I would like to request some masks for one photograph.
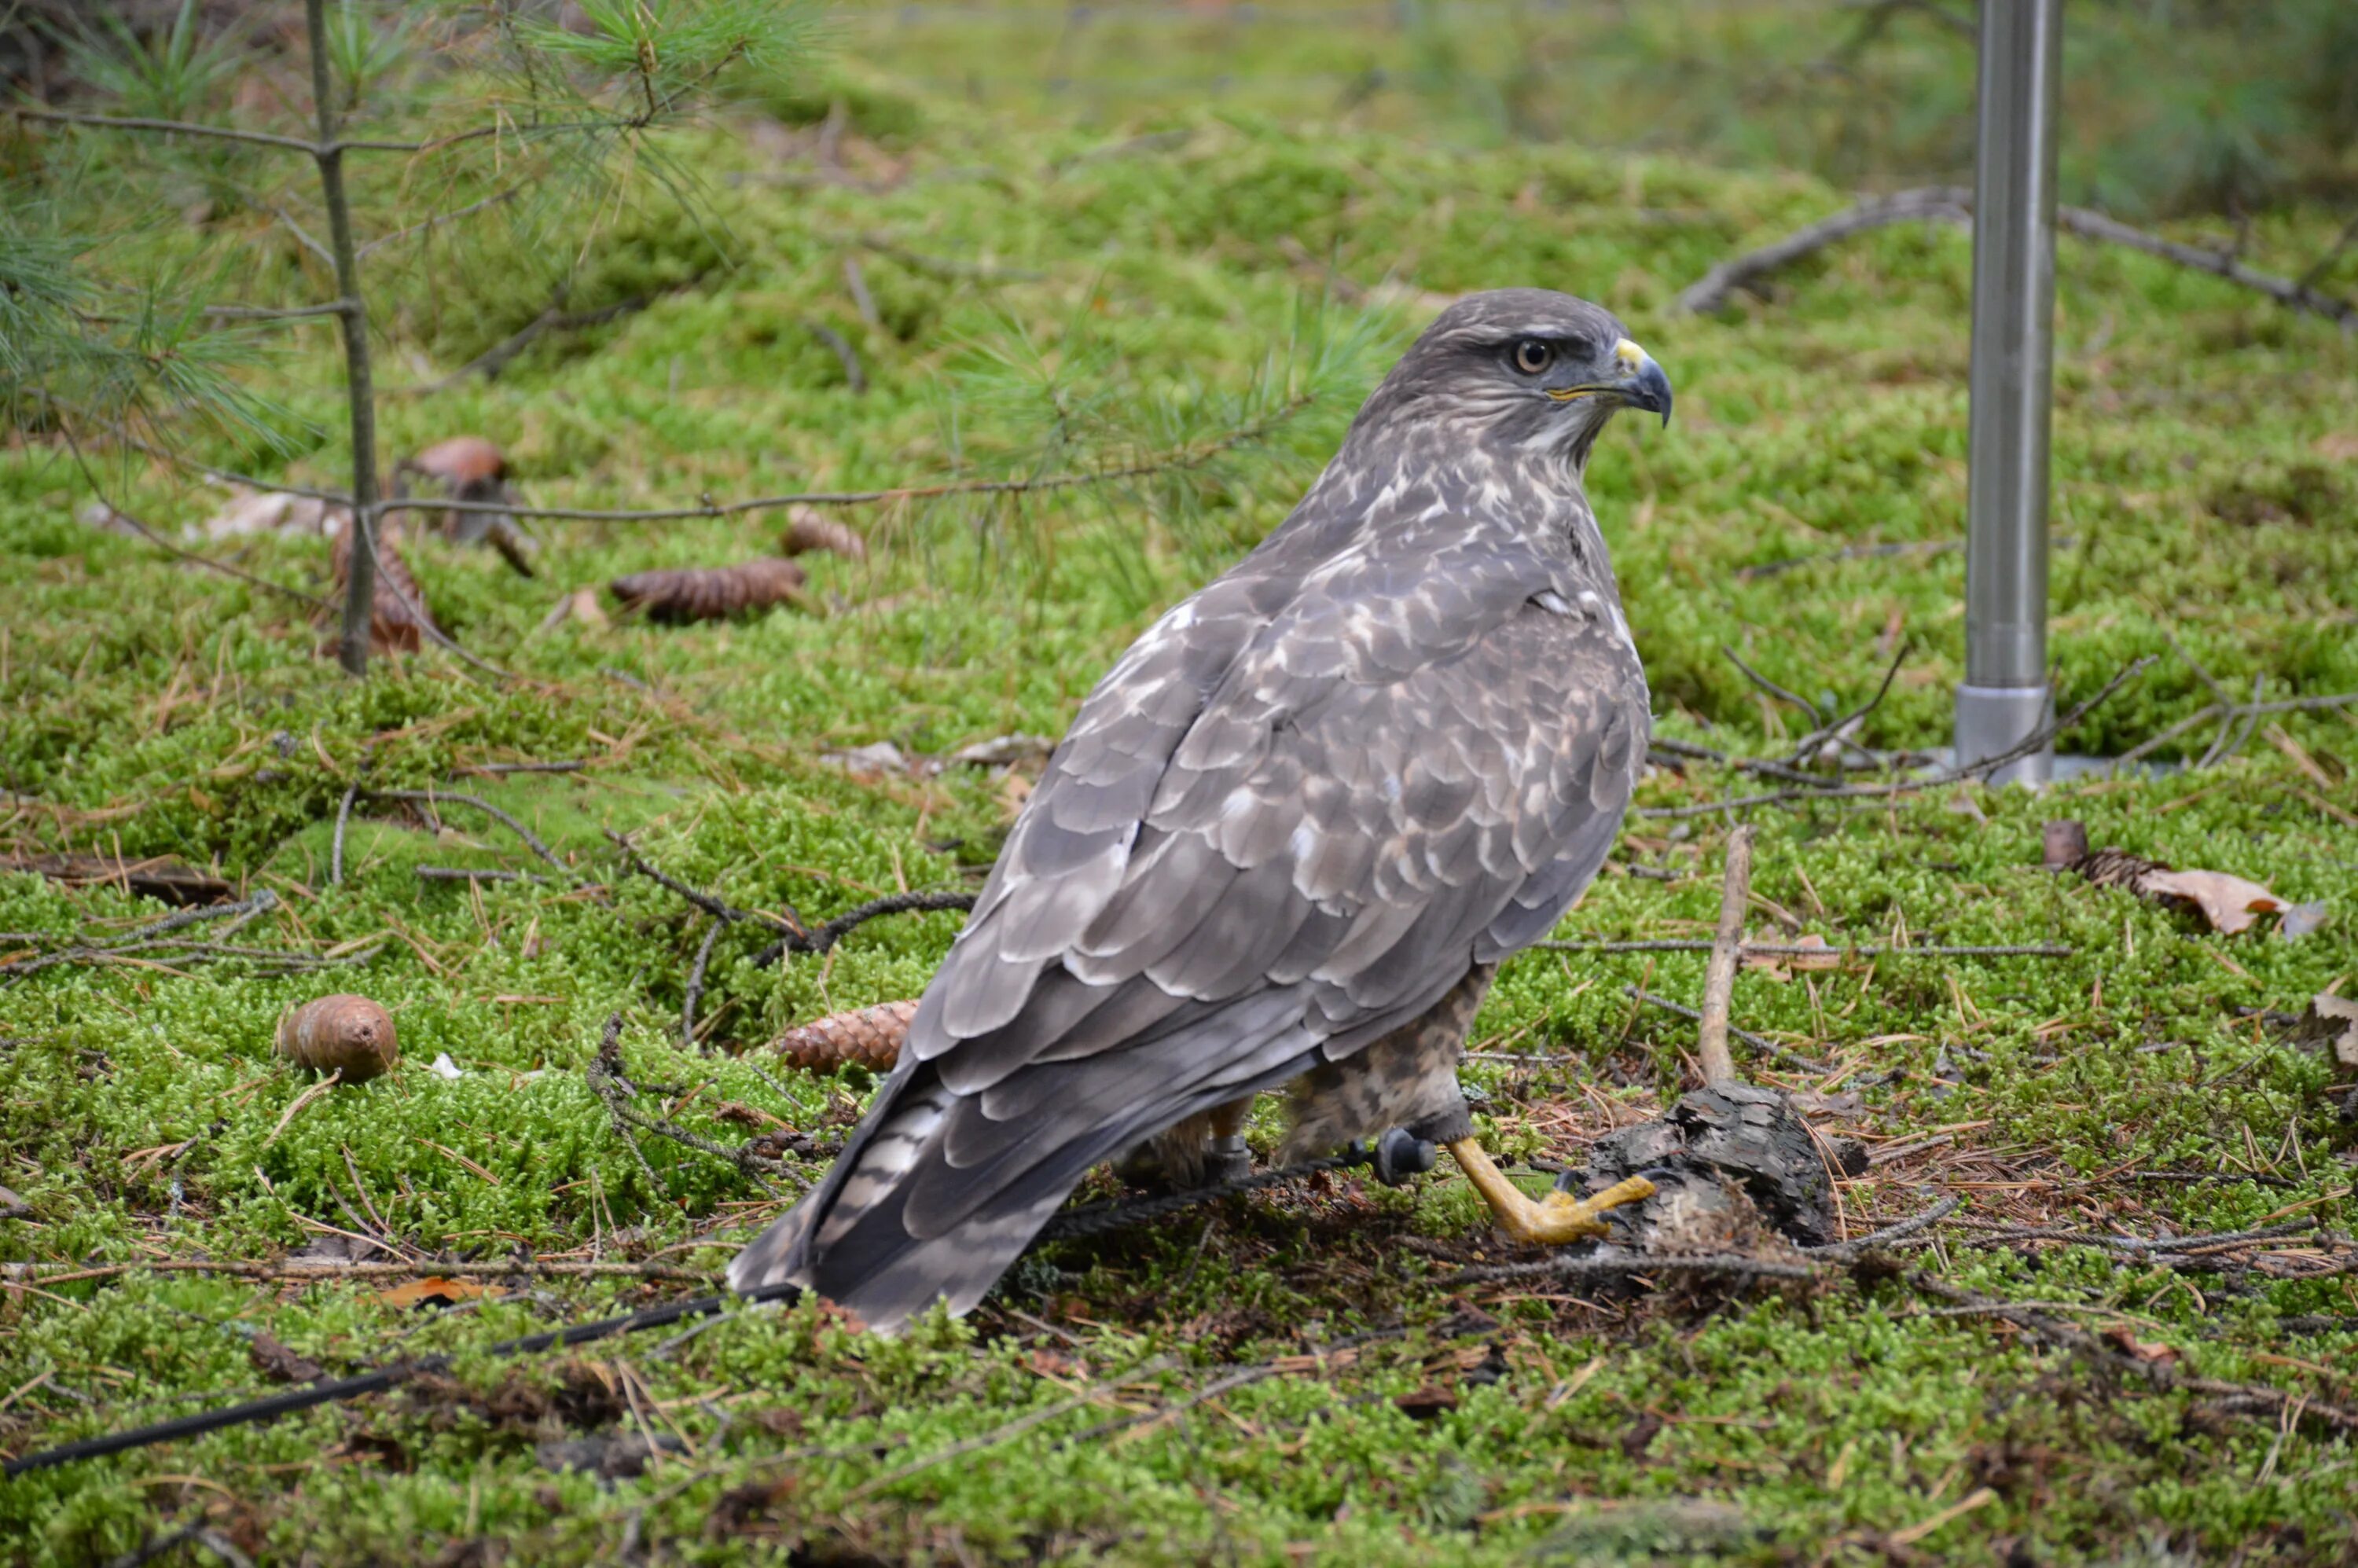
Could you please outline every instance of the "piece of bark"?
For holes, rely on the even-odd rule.
[[[398,552],[400,531],[390,524],[379,526],[375,555],[377,559],[371,627],[372,652],[417,652],[428,632],[438,632],[417,581]],[[347,526],[337,531],[331,548],[331,569],[340,590],[348,579],[357,529]]]
[[[854,1064],[881,1073],[892,1070],[919,1002],[910,1000],[834,1013],[784,1032],[771,1047],[790,1065],[812,1072],[831,1072]]]
[[[867,549],[863,538],[847,524],[806,504],[798,503],[787,509],[788,524],[781,542],[781,554],[790,557],[811,551],[828,551],[860,562],[867,559]]]
[[[806,579],[802,568],[788,560],[773,557],[726,568],[656,570],[614,579],[609,588],[626,608],[642,610],[649,618],[662,622],[679,623],[732,617],[798,600]]]
[[[59,854],[21,855],[0,858],[0,871],[31,871],[76,888],[111,882],[126,887],[130,892],[178,906],[210,904],[231,897],[234,890],[228,881],[169,856],[131,860],[106,855],[73,852]]]
[[[1830,1157],[1846,1175],[1864,1171],[1863,1152],[1849,1139],[1831,1141],[1830,1152],[1822,1152],[1808,1127],[1779,1093],[1738,1082],[1727,1082],[1687,1094],[1665,1116],[1607,1134],[1592,1146],[1585,1172],[1566,1172],[1556,1184],[1563,1190],[1593,1194],[1640,1172],[1655,1181],[1657,1195],[1610,1212],[1610,1220],[1650,1251],[1749,1250],[1745,1228],[1764,1220],[1777,1232],[1809,1245],[1834,1239],[1835,1217],[1827,1167]]]
[[[399,1051],[395,1023],[384,1007],[368,998],[352,994],[335,994],[293,1008],[279,1021],[276,1042],[276,1054],[299,1065],[323,1074],[341,1071],[344,1084],[361,1083],[390,1070],[398,1062]]]
[[[2089,843],[2084,824],[2075,819],[2050,820],[2043,825],[2042,855],[2046,868],[2054,871],[2070,868],[2088,856]]]

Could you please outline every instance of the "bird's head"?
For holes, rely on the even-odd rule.
[[[1583,467],[1598,434],[1616,409],[1632,407],[1670,418],[1673,392],[1664,373],[1608,311],[1586,301],[1550,290],[1521,288],[1474,294],[1453,304],[1424,331],[1370,400],[1363,418],[1406,418],[1427,427],[1438,426],[1446,438],[1538,455],[1559,453]]]

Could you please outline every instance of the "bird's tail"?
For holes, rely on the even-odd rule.
[[[997,1090],[962,1096],[943,1083],[934,1065],[906,1057],[822,1184],[741,1253],[729,1268],[729,1285],[740,1293],[786,1283],[811,1291],[853,1314],[870,1328],[889,1334],[940,1299],[959,1314],[977,1304],[1045,1224],[1089,1168],[1180,1119],[1298,1075],[1311,1043],[1296,1029],[1272,1030],[1252,1049],[1193,1080],[1173,1084],[1146,1054],[1174,1043],[1140,1044],[1083,1062],[1044,1064],[1025,1071],[1051,1074],[1037,1085],[1005,1084]],[[1038,1100],[1018,1116],[983,1119],[981,1100],[1001,1094]]]

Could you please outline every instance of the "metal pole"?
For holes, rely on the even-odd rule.
[[[2052,719],[2046,668],[2049,479],[2057,116],[2061,41],[2061,0],[1981,0],[1969,437],[1965,681],[1957,693],[1955,740],[1960,766],[2007,752]],[[2051,741],[2039,752],[1995,772],[1992,782],[2045,783],[2054,762]]]

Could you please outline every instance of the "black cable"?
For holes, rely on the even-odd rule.
[[[36,1452],[6,1462],[4,1473],[8,1478],[69,1463],[200,1435],[231,1426],[267,1421],[300,1411],[389,1389],[417,1376],[447,1370],[453,1358],[439,1355],[384,1367],[352,1377],[315,1383],[279,1394]],[[802,1293],[798,1286],[765,1286],[740,1296],[716,1294],[665,1303],[624,1315],[575,1325],[495,1344],[488,1352],[494,1356],[522,1355],[673,1324],[684,1318],[719,1313],[736,1302],[793,1301]]]
[[[416,1377],[448,1370],[453,1357],[438,1355],[379,1368],[344,1379],[320,1381],[268,1397],[83,1440],[7,1460],[0,1474],[9,1478],[43,1469],[263,1421],[393,1388]],[[1087,1206],[1059,1213],[1040,1231],[1040,1240],[1095,1236],[1321,1172],[1373,1164],[1390,1181],[1390,1165],[1379,1149],[1356,1145],[1345,1152],[1210,1186],[1136,1200]],[[803,1292],[796,1285],[763,1286],[748,1292],[707,1295],[654,1306],[633,1314],[574,1325],[495,1344],[486,1353],[497,1357],[525,1355],[717,1314],[733,1305],[799,1299]]]

